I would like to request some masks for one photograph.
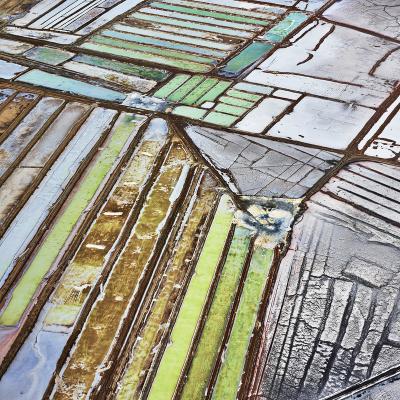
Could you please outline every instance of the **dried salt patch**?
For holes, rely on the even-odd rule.
[[[303,94],[280,89],[278,90],[276,90],[273,94],[274,97],[278,97],[291,100],[295,100],[299,99],[302,95]]]
[[[119,216],[123,215],[123,212],[104,212],[104,215],[107,216]]]
[[[91,288],[92,285],[90,284],[83,284],[79,286],[73,286],[73,290],[78,291],[76,292],[81,292],[86,289],[89,288]]]
[[[213,102],[206,102],[202,104],[201,107],[206,109],[210,109],[214,107],[215,105],[215,103]]]
[[[104,250],[107,247],[103,245],[92,244],[88,244],[84,247],[92,249]]]

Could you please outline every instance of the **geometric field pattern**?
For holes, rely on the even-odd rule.
[[[134,400],[337,400],[399,400],[400,387],[400,2],[377,0],[0,0],[0,400]]]

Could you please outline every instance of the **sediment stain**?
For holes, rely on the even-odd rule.
[[[158,176],[127,242],[126,246],[117,260],[100,296],[95,303],[75,346],[73,350],[68,363],[60,378],[53,394],[54,399],[69,399],[71,395],[88,393],[96,378],[108,366],[103,364],[106,359],[108,353],[112,350],[114,341],[122,324],[147,269],[152,267],[149,263],[157,246],[163,239],[163,232],[166,222],[170,218],[176,201],[181,193],[189,171],[189,157],[180,143],[174,143]]]

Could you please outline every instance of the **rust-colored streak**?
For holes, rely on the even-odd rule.
[[[13,13],[13,14],[27,10],[27,9],[37,1],[33,0],[0,0],[0,14]]]
[[[152,164],[160,150],[161,142],[145,140],[141,144],[138,151],[133,158],[109,199],[93,225],[63,277],[59,286],[52,300],[54,306],[46,318],[46,325],[72,325],[90,290],[97,276],[102,269],[106,259],[116,241],[136,202],[141,188],[145,182]]]
[[[103,365],[103,361],[113,346],[114,339],[118,334],[119,326],[131,301],[136,289],[154,251],[157,244],[162,238],[162,228],[170,212],[173,202],[175,185],[179,184],[179,180],[188,161],[188,157],[181,144],[175,144],[172,148],[158,178],[155,183],[124,250],[117,261],[105,286],[91,312],[75,347],[72,352],[71,357],[58,385],[55,389],[54,398],[58,400],[69,399],[73,396],[88,393],[97,375],[107,366]]]
[[[138,399],[156,354],[152,349],[158,348],[161,343],[169,324],[173,311],[177,304],[192,264],[192,260],[199,237],[204,228],[207,217],[212,211],[217,195],[215,189],[216,183],[211,177],[207,176],[203,178],[194,204],[183,231],[177,240],[175,251],[169,262],[159,289],[155,295],[145,323],[133,348],[127,369],[123,378],[118,396],[118,400],[133,399]]]

